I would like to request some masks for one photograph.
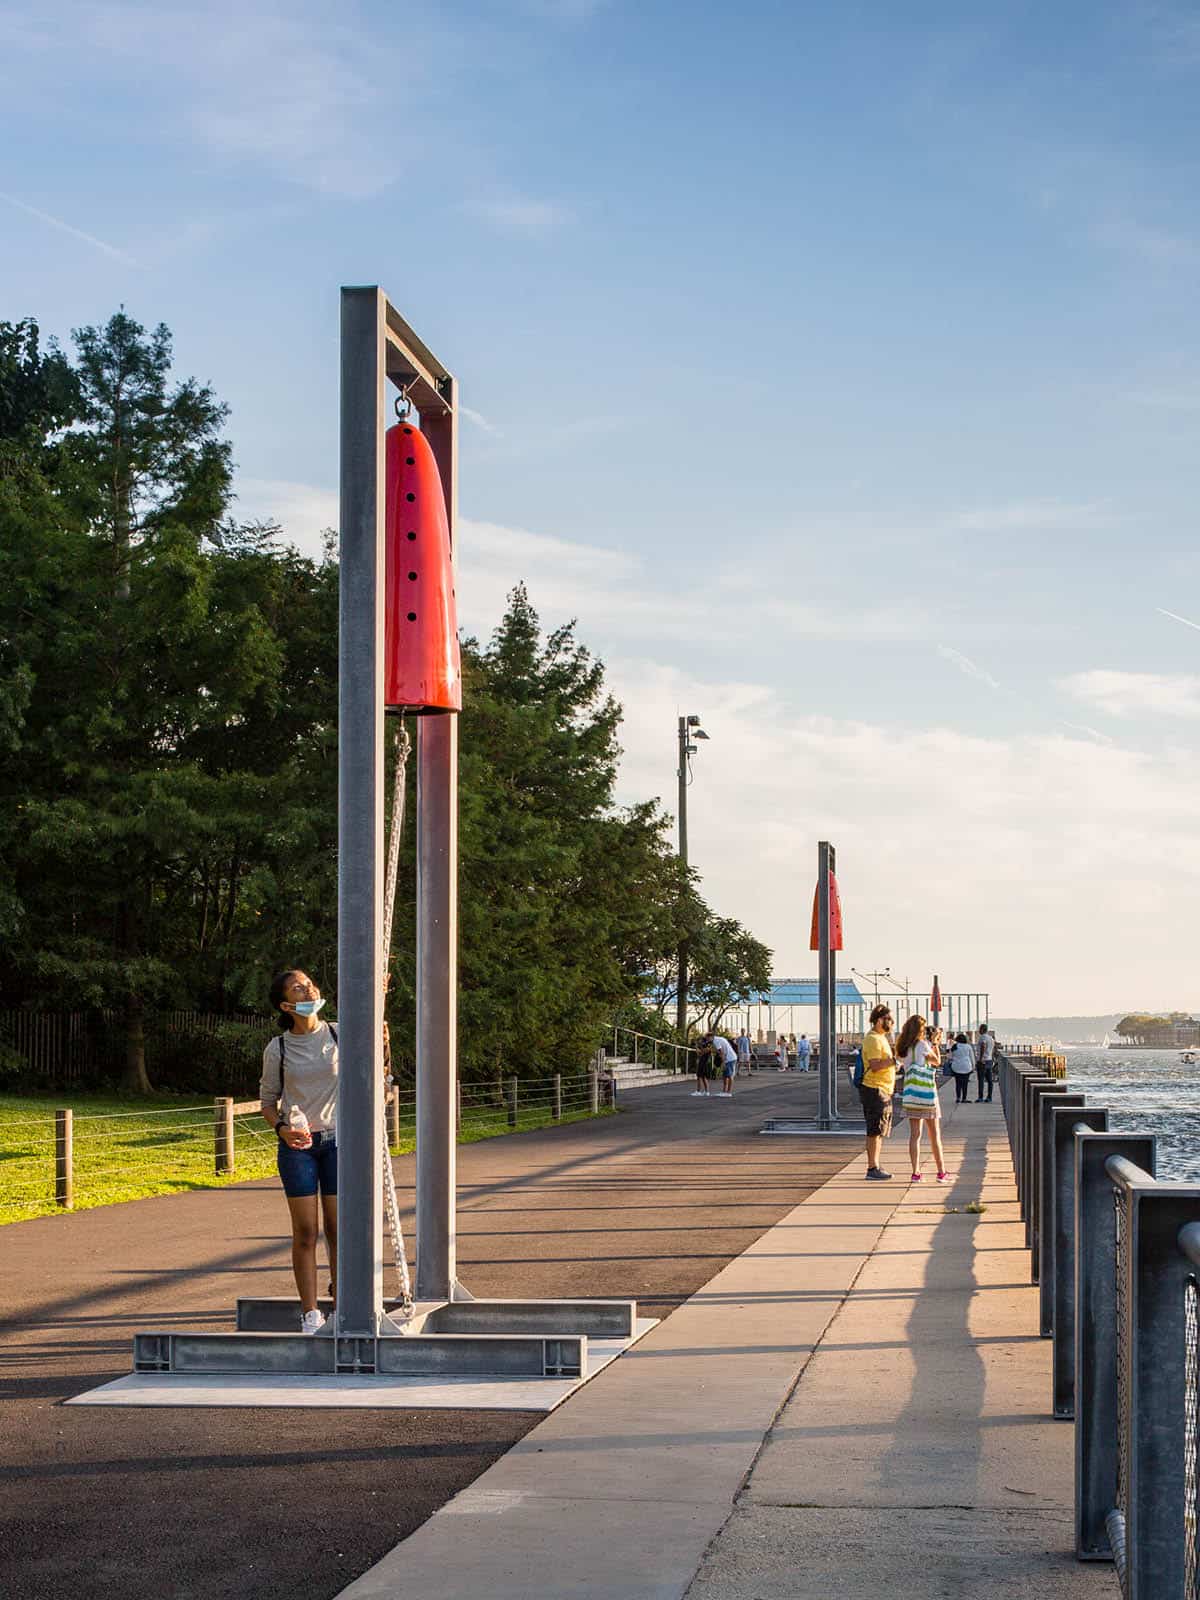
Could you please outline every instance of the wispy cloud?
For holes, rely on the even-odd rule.
[[[511,196],[478,199],[468,202],[464,208],[469,214],[496,227],[509,231],[533,234],[541,234],[557,228],[573,220],[572,215],[568,210],[552,202],[531,197]]]
[[[1161,266],[1193,266],[1200,261],[1200,241],[1192,236],[1130,218],[1109,219],[1094,226],[1093,235],[1100,244],[1145,263]]]
[[[477,411],[460,403],[457,408],[461,415],[486,434],[500,439],[504,436],[502,430]]]
[[[936,647],[938,655],[949,662],[965,675],[983,683],[994,690],[1002,687],[994,677],[964,654],[947,645],[940,644]]]
[[[1116,717],[1160,716],[1190,719],[1200,718],[1200,676],[1188,674],[1154,674],[1105,669],[1095,669],[1066,676],[1058,681],[1060,689],[1073,698]]]
[[[1165,608],[1157,607],[1156,609],[1160,614],[1194,629],[1200,631],[1200,624]]]
[[[965,509],[952,516],[951,525],[965,531],[986,533],[1099,530],[1112,526],[1115,519],[1110,509],[1094,502],[1072,502],[1054,499],[1031,499],[1011,501]]]
[[[142,264],[128,253],[65,221],[8,193],[0,192],[0,200],[51,227],[83,242],[110,258],[124,265],[140,268]]]

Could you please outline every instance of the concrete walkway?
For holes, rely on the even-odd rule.
[[[1118,1593],[1112,1569],[1078,1566],[1071,1555],[1072,1429],[1048,1419],[1050,1345],[1041,1339],[999,1109],[971,1104],[945,1115],[953,1186],[908,1185],[904,1140],[894,1136],[886,1159],[898,1176],[890,1185],[865,1183],[861,1154],[730,1263],[645,1340],[553,1414],[346,1591],[346,1600],[401,1600],[427,1593],[509,1600],[562,1596],[585,1600],[855,1600],[861,1596],[1068,1600],[1109,1600]],[[987,1206],[979,1215],[961,1209],[974,1200]]]

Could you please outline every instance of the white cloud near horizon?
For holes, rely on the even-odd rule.
[[[562,226],[574,220],[571,212],[555,203],[528,196],[509,195],[470,201],[463,208],[467,213],[504,230],[534,234],[544,233]]]
[[[732,594],[720,575],[705,573],[680,593],[632,547],[616,550],[464,518],[458,589],[463,630],[486,639],[502,614],[507,593],[522,578],[548,626],[577,616],[579,638],[604,659],[609,686],[624,708],[619,796],[630,802],[656,796],[673,812],[676,717],[698,710],[711,737],[697,758],[688,814],[692,853],[711,905],[742,920],[776,952],[776,970],[804,973],[813,967],[806,941],[818,838],[836,842],[848,927],[847,965],[889,965],[920,983],[938,970],[945,987],[990,991],[995,1012],[1017,1015],[1120,1010],[1129,994],[1156,1006],[1195,1004],[1191,930],[1200,893],[1200,837],[1193,826],[1200,754],[1179,746],[1157,759],[1082,724],[999,736],[948,725],[899,726],[885,719],[812,715],[808,672],[794,671],[780,651],[695,650],[696,641],[727,639]],[[239,482],[239,513],[279,517],[292,541],[318,554],[320,530],[337,520],[334,492],[270,479]],[[824,657],[835,671],[839,650],[862,638],[863,611],[819,616],[820,629],[804,636],[809,612],[782,587],[754,599],[756,629],[798,640],[832,640]],[[1058,686],[1090,704],[1142,706],[1148,697],[1200,716],[1200,679],[1165,694],[1147,689],[1148,674],[1075,675]]]
[[[1191,719],[1200,718],[1200,676],[1188,674],[1162,674],[1130,672],[1107,669],[1093,669],[1069,675],[1059,680],[1058,686],[1071,697],[1116,717],[1162,716]]]

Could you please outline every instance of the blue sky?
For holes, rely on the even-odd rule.
[[[713,736],[698,766],[690,833],[709,896],[776,947],[779,972],[807,972],[807,911],[818,835],[840,843],[850,959],[991,990],[1002,1013],[1200,1004],[1191,930],[1200,890],[1194,811],[1200,773],[1200,632],[1159,609],[1200,622],[1195,511],[1200,474],[1199,218],[1200,9],[1180,4],[691,5],[560,0],[443,5],[428,15],[380,5],[11,2],[0,17],[0,317],[32,316],[61,336],[116,309],[173,327],[180,370],[206,378],[230,404],[243,510],[276,516],[308,547],[335,504],[337,285],[378,280],[460,380],[466,406],[461,480],[464,623],[486,633],[511,582],[524,577],[548,624],[575,614],[627,705],[625,792],[672,794],[675,713],[701,711]]]

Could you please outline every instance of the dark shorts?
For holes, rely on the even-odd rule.
[[[313,1196],[319,1192],[327,1196],[337,1196],[337,1147],[335,1133],[314,1132],[312,1145],[305,1149],[293,1149],[279,1139],[277,1154],[277,1166],[285,1193],[290,1198]]]
[[[735,1073],[735,1067],[736,1063],[728,1061],[723,1063],[722,1072],[722,1077],[733,1077]]]
[[[885,1137],[890,1133],[892,1118],[892,1097],[879,1089],[871,1086],[860,1085],[859,1092],[866,1124],[866,1133],[868,1137],[880,1136]]]

